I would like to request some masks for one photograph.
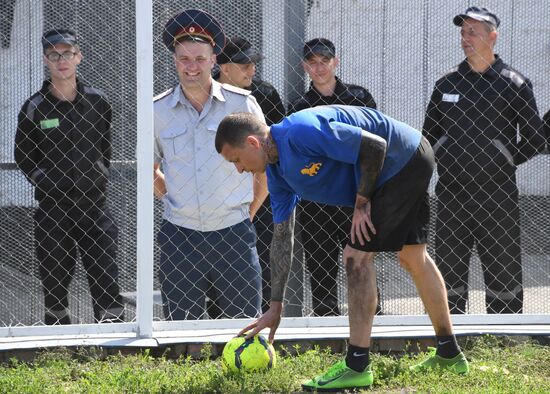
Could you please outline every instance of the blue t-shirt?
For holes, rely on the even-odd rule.
[[[297,112],[285,118],[279,123],[271,126],[271,134],[278,150],[279,162],[267,166],[268,185],[275,224],[287,220],[300,198],[330,205],[349,206],[354,205],[361,174],[359,163],[359,151],[362,129],[384,138],[387,144],[385,161],[377,181],[376,188],[380,187],[404,167],[420,144],[421,132],[407,125],[370,108],[338,105],[314,107]]]

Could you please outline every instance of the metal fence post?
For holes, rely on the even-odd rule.
[[[137,204],[137,307],[136,319],[138,327],[137,331],[138,337],[152,337],[153,305],[153,101],[153,46],[152,23],[152,0],[143,0],[136,3],[137,87]]]
[[[294,100],[303,94],[304,78],[304,72],[301,66],[301,49],[303,45],[305,36],[305,1],[286,0],[284,9],[285,37],[285,89],[287,102]],[[285,316],[301,316],[303,307],[303,288],[304,284],[303,261],[303,252],[301,244],[300,237],[296,237],[294,248],[294,256],[286,293],[286,297]],[[297,223],[295,234],[299,234],[299,223]]]

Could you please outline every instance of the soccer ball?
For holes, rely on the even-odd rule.
[[[253,372],[267,370],[274,366],[276,362],[276,356],[274,348],[263,336],[258,334],[249,339],[245,339],[244,335],[232,338],[224,347],[222,355],[222,367],[225,372]]]

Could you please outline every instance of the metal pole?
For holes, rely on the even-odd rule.
[[[286,82],[285,91],[288,103],[302,96],[304,92],[304,71],[301,65],[302,57],[302,50],[305,40],[305,26],[306,22],[305,7],[305,0],[300,1],[292,0],[285,0],[284,12],[285,52],[285,70]]]
[[[301,65],[302,55],[302,49],[304,44],[306,19],[305,12],[305,1],[285,0],[284,10],[285,52],[285,92],[288,103],[301,96],[304,92],[304,72]],[[302,316],[304,292],[303,251],[301,244],[301,237],[297,236],[295,240],[294,249],[294,257],[292,263],[291,270],[286,292],[285,307],[285,316],[293,317]],[[298,221],[295,230],[295,234],[300,234],[300,227]]]
[[[152,22],[152,0],[141,0],[136,2],[136,39],[137,69],[137,174],[137,305],[136,316],[138,337],[152,337],[153,307],[153,45]]]

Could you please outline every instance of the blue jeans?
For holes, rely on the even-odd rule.
[[[256,232],[249,220],[219,231],[203,232],[187,229],[163,220],[158,236],[158,241],[160,248],[160,258],[159,277],[165,318],[169,320],[201,319],[205,312],[205,299],[207,295],[214,302],[221,312],[221,317],[232,318],[257,317],[260,313],[261,291],[261,273],[256,246]]]

